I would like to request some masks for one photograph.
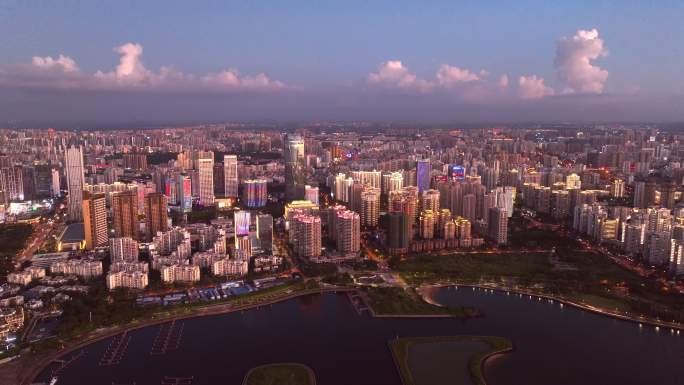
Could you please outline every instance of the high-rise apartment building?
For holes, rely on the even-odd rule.
[[[267,180],[263,179],[249,179],[244,181],[243,192],[243,201],[242,203],[251,208],[256,208],[265,206],[267,202]]]
[[[83,194],[82,209],[84,224],[86,249],[91,250],[98,247],[107,246],[108,241],[107,213],[105,195],[100,193],[95,194],[85,191]]]
[[[284,157],[285,169],[286,196],[288,200],[298,199],[303,198],[304,186],[306,182],[305,153],[304,140],[298,135],[288,134],[285,139]]]
[[[338,211],[336,217],[336,232],[337,250],[342,254],[357,254],[360,249],[360,218],[359,214],[349,210],[345,210],[343,211]]]
[[[83,154],[81,147],[72,146],[66,150],[65,157],[65,169],[67,182],[68,196],[68,212],[70,220],[79,221],[83,219],[82,205],[83,197],[83,192],[85,185],[84,175]]]
[[[378,224],[380,209],[380,201],[381,193],[379,188],[367,187],[361,193],[361,209],[360,211],[362,224],[367,227],[376,227]]]
[[[224,163],[223,161],[224,170],[225,196],[229,198],[238,198],[238,185],[239,181],[238,172],[238,160],[236,155],[224,155]]]
[[[139,234],[138,207],[138,196],[136,190],[126,190],[128,191],[119,192],[112,195],[112,207],[113,219],[114,237],[129,237],[137,240],[140,239]]]
[[[494,207],[489,209],[488,231],[490,239],[498,245],[502,245],[507,243],[508,223],[508,217],[505,209]]]
[[[210,157],[205,154],[205,156],[198,159],[199,181],[199,202],[203,205],[210,205],[214,204],[215,197],[214,196],[214,186],[213,169],[214,165],[213,152]]]
[[[145,218],[147,239],[150,240],[159,232],[168,231],[168,220],[167,197],[163,194],[154,192],[156,193],[148,193],[145,197]]]

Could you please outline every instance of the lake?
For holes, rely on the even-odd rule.
[[[684,336],[631,323],[524,296],[466,288],[444,288],[436,291],[433,298],[440,303],[478,307],[483,313],[484,317],[467,320],[443,319],[398,319],[376,318],[357,314],[344,294],[311,295],[253,310],[184,320],[171,324],[151,326],[130,332],[124,337],[109,338],[89,345],[78,358],[60,372],[58,385],[164,384],[188,383],[195,385],[241,384],[245,374],[253,367],[274,362],[297,362],[311,367],[315,372],[319,385],[401,385],[386,341],[395,337],[450,335],[494,335],[512,339],[515,351],[497,356],[487,362],[485,373],[490,385],[639,384],[680,385],[684,376]],[[39,376],[38,381],[49,382],[51,367]]]

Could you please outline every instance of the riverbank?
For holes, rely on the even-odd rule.
[[[224,314],[252,309],[256,309],[303,296],[336,292],[344,292],[357,290],[355,288],[336,287],[328,288],[307,289],[291,293],[259,303],[253,303],[244,305],[222,304],[213,304],[202,307],[191,308],[188,314],[174,314],[146,320],[134,324],[120,325],[96,330],[76,340],[64,345],[61,349],[43,354],[29,353],[5,365],[0,366],[0,379],[3,384],[29,385],[33,383],[38,375],[56,359],[60,357],[76,351],[95,342],[112,337],[118,334],[177,320]],[[15,366],[17,371],[14,377],[11,372]]]
[[[486,381],[484,371],[485,362],[496,355],[505,353],[513,350],[513,346],[511,341],[503,337],[487,336],[437,336],[435,337],[416,337],[400,338],[389,341],[389,346],[396,366],[404,385],[416,385],[417,381],[414,374],[411,369],[410,356],[410,351],[411,347],[421,344],[431,344],[435,345],[442,344],[452,344],[483,343],[489,347],[486,351],[479,353],[472,353],[468,358],[466,368],[468,374],[462,373],[460,382],[467,381],[468,376],[474,385],[486,385]],[[440,368],[443,370],[458,370],[458,362],[451,362],[450,359],[448,368]],[[458,350],[462,350],[460,346]]]
[[[515,287],[509,287],[500,285],[486,284],[454,283],[438,283],[421,285],[422,288],[428,288],[465,287],[486,290],[493,290],[501,292],[506,292],[533,297],[556,302],[563,305],[571,306],[578,309],[609,317],[631,322],[641,325],[649,325],[655,327],[657,331],[661,328],[668,328],[673,332],[679,332],[684,331],[684,324],[680,323],[657,320],[639,316],[632,316],[614,312],[608,309],[602,308],[588,304],[582,303],[566,298],[538,292],[530,289]],[[418,291],[423,295],[425,293],[422,289]]]

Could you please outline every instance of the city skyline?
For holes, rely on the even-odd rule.
[[[675,15],[683,12],[681,3],[665,1],[651,7],[642,3],[584,2],[552,5],[529,0],[516,5],[493,2],[489,4],[440,2],[424,6],[413,2],[392,3],[376,2],[359,7],[335,2],[287,6],[275,3],[209,2],[191,6],[174,3],[161,18],[150,19],[164,6],[157,1],[140,5],[124,2],[115,8],[102,4],[40,4],[29,2],[9,2],[0,9],[5,41],[0,43],[0,121],[18,122],[115,122],[227,120],[242,121],[360,120],[428,123],[555,120],[684,121],[679,107],[684,99],[684,77],[679,70],[684,63],[678,37],[684,32]],[[40,20],[41,28],[29,27]]]

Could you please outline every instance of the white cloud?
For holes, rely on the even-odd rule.
[[[397,60],[391,60],[381,64],[378,68],[377,73],[371,73],[368,77],[368,81],[370,84],[374,84],[389,88],[395,88],[413,91],[426,92],[432,88],[432,85],[427,81],[418,79],[417,76],[409,72],[408,68],[404,66],[402,62]]]
[[[591,30],[578,30],[574,36],[561,38],[557,43],[556,54],[554,63],[559,80],[566,86],[565,92],[598,93],[603,92],[604,84],[608,76],[608,71],[592,64],[592,61],[608,54],[596,28]]]
[[[97,90],[199,91],[222,92],[267,92],[286,88],[283,82],[270,79],[264,72],[253,76],[239,74],[237,70],[231,69],[203,75],[186,74],[164,65],[157,71],[150,70],[145,67],[142,60],[143,46],[136,43],[127,43],[113,49],[120,55],[119,63],[114,70],[106,72],[99,70],[93,74],[82,72],[74,59],[60,54],[56,59],[51,57],[33,57],[31,64],[10,65],[0,67],[0,85],[19,87]]]
[[[481,76],[486,76],[488,72],[482,70],[479,75],[470,71],[470,70],[444,64],[439,69],[436,75],[436,83],[442,86],[450,86],[459,83],[481,80]]]
[[[528,76],[520,76],[518,80],[518,95],[523,99],[540,99],[554,94],[554,90],[549,87],[545,86],[543,78],[540,78],[535,75],[530,75]]]
[[[55,59],[49,56],[44,57],[34,56],[32,59],[32,65],[38,68],[43,69],[56,69],[61,70],[67,72],[78,72],[79,70],[78,66],[75,61],[71,58],[67,56],[61,54]]]
[[[377,72],[369,74],[367,80],[369,84],[387,89],[408,92],[427,93],[444,91],[459,96],[464,100],[479,100],[487,96],[489,86],[483,82],[488,73],[485,69],[477,72],[445,64],[440,66],[433,79],[428,80],[419,78],[398,60],[391,60],[381,64],[378,68]]]

